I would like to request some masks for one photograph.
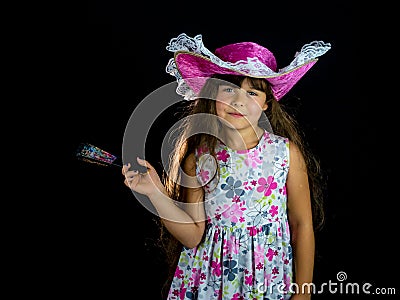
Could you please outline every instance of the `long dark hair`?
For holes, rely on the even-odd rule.
[[[232,75],[215,75],[214,78],[229,82],[240,87],[243,81],[247,78],[251,86],[266,93],[266,101],[268,105],[264,118],[260,118],[259,126],[267,130],[272,130],[275,135],[286,137],[298,147],[304,157],[307,167],[313,213],[313,222],[315,230],[319,230],[323,226],[324,220],[323,198],[324,192],[324,181],[319,162],[310,150],[305,141],[304,134],[300,129],[297,122],[274,97],[268,82],[264,79]],[[181,124],[179,134],[175,141],[175,147],[170,156],[169,160],[168,171],[164,173],[163,180],[169,195],[172,199],[184,202],[182,195],[182,187],[179,183],[181,176],[180,170],[185,159],[199,147],[207,147],[211,155],[215,155],[214,150],[217,143],[217,134],[220,125],[216,118],[198,118],[195,125],[191,118],[187,118]],[[217,93],[219,80],[208,80],[204,86],[199,98],[188,102],[183,117],[191,116],[202,113],[206,114],[217,115],[216,111],[215,100]],[[163,249],[169,268],[169,272],[162,293],[167,293],[182,249],[182,244],[174,238],[158,219],[160,227],[160,237],[158,245]],[[206,133],[192,134],[200,125]]]

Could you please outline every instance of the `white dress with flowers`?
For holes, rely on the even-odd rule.
[[[286,181],[289,167],[289,145],[287,139],[265,131],[257,146],[249,150],[239,151],[232,150],[222,143],[217,144],[216,154],[221,174],[209,182],[212,171],[198,164],[197,177],[202,182],[208,182],[205,186],[205,206],[207,217],[207,226],[204,240],[194,249],[183,248],[169,292],[168,299],[202,299],[206,300],[219,299],[229,300],[250,299],[289,299],[291,295],[287,292],[292,280],[292,253],[287,215]],[[199,149],[196,153],[197,160],[207,153],[207,149]]]

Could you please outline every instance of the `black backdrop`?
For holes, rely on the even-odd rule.
[[[380,253],[382,242],[387,243],[388,236],[373,228],[379,219],[369,201],[369,189],[373,188],[367,174],[376,168],[371,161],[367,166],[361,163],[367,156],[360,148],[371,131],[365,132],[366,125],[361,121],[358,71],[359,29],[359,17],[356,2],[346,1],[342,3],[299,2],[282,4],[254,3],[213,5],[202,3],[193,4],[177,3],[138,6],[128,1],[88,1],[79,20],[71,19],[68,47],[70,67],[74,74],[68,80],[68,104],[70,108],[67,141],[69,177],[70,181],[66,192],[70,197],[66,206],[69,212],[65,228],[66,246],[70,263],[65,267],[73,273],[67,280],[69,291],[86,297],[101,296],[108,298],[159,299],[160,288],[165,275],[165,265],[157,247],[153,246],[158,232],[152,214],[139,204],[132,193],[123,184],[123,178],[118,168],[103,167],[78,161],[74,156],[75,150],[81,142],[89,142],[120,157],[125,127],[137,104],[153,91],[173,81],[173,77],[165,73],[165,66],[171,55],[165,48],[170,39],[183,32],[191,36],[202,34],[205,45],[212,50],[225,44],[242,41],[253,41],[265,46],[274,52],[280,67],[286,66],[303,44],[316,39],[332,43],[332,48],[307,74],[289,94],[300,99],[287,100],[287,105],[295,110],[311,146],[321,161],[328,178],[328,193],[326,201],[327,220],[324,229],[317,233],[317,252],[315,274],[315,283],[338,282],[336,275],[341,271],[348,275],[346,282],[360,283],[369,282],[375,287],[394,287],[387,272],[390,267],[390,254]],[[159,118],[151,131],[146,158],[156,165],[160,155],[158,150],[166,128],[175,121],[169,112]],[[323,292],[317,299],[363,297],[338,292],[334,293]]]

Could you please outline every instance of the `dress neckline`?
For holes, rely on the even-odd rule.
[[[220,140],[219,141],[219,142],[221,146],[222,147],[230,152],[236,153],[239,154],[243,154],[251,152],[257,150],[261,145],[263,141],[267,138],[268,133],[265,129],[264,131],[256,145],[250,148],[241,150],[235,150],[231,148],[224,143]]]

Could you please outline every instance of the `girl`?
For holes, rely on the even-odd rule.
[[[165,246],[172,269],[167,299],[309,299],[311,295],[315,249],[314,228],[322,223],[321,189],[318,164],[303,142],[295,120],[284,111],[279,101],[324,53],[329,49],[331,45],[320,42],[306,45],[287,68],[277,71],[275,58],[269,50],[257,44],[248,42],[232,44],[219,48],[213,54],[204,47],[200,35],[193,39],[183,34],[172,40],[167,48],[175,53],[167,68],[167,72],[177,77],[178,85],[177,92],[190,100],[187,118],[182,122],[175,149],[171,155],[169,168],[162,180],[148,161],[138,159],[139,164],[147,167],[147,174],[130,169],[130,164],[124,165],[122,172],[125,176],[124,184],[134,191],[147,196],[157,211],[164,229],[161,236],[169,241]]]

